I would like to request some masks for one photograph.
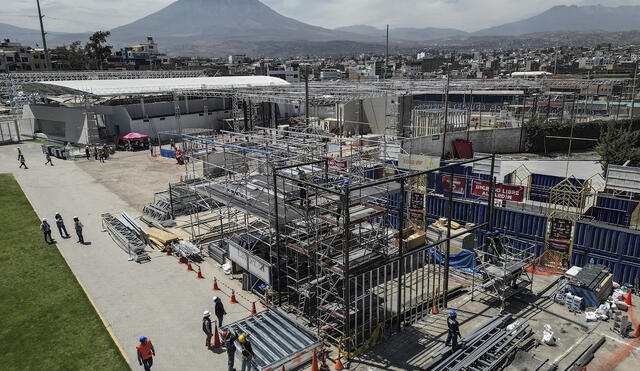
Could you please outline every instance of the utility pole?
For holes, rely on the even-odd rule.
[[[36,0],[39,17],[40,27],[43,45],[45,58],[45,68],[47,71],[51,71],[51,64],[47,47],[45,34],[43,23],[43,19],[44,17],[41,12],[41,9],[39,0]]]
[[[635,94],[636,96],[636,81],[638,73],[638,60],[636,60],[635,67],[635,69],[633,81],[632,95],[631,100],[631,108],[630,119],[633,120],[634,118]]]
[[[309,108],[310,110],[309,103],[309,81],[308,77],[309,73],[309,66],[307,63],[305,66],[305,81],[304,79],[305,85],[305,110],[306,126],[310,125]]]
[[[389,52],[389,26],[387,23],[386,28],[386,49],[385,58],[384,73],[384,77],[382,78],[386,79],[387,77],[388,60]]]

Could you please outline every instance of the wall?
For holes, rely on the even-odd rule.
[[[448,152],[454,153],[453,142],[456,138],[466,140],[468,134],[468,140],[472,142],[474,152],[489,153],[516,153],[520,152],[520,148],[519,144],[520,140],[521,128],[501,128],[497,129],[477,130],[448,133],[444,139],[444,135],[413,138],[405,141],[403,148],[407,151],[413,154],[441,155],[442,151],[443,139],[446,140],[445,147],[445,154]]]
[[[86,130],[84,110],[82,107],[63,107],[47,105],[38,105],[26,105],[23,112],[23,120],[19,123],[22,125],[20,131],[23,133],[39,132],[37,120],[40,119],[45,120],[60,121],[65,123],[65,137],[53,136],[47,136],[52,139],[67,142],[82,143],[86,143]]]
[[[150,118],[147,123],[142,120],[131,120],[131,132],[136,132],[148,135],[155,140],[158,136],[158,132],[178,130],[176,122],[175,116]],[[182,128],[197,128],[217,130],[221,128],[220,120],[231,117],[229,111],[210,112],[207,116],[201,116],[198,114],[181,115],[180,122]],[[160,135],[160,140],[164,142],[170,139],[170,135]]]

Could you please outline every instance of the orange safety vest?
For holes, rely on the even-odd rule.
[[[142,360],[147,359],[152,357],[152,354],[151,349],[152,345],[150,340],[147,340],[146,345],[144,345],[140,344],[136,346],[137,350],[140,352]]]

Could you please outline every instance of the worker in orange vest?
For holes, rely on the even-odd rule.
[[[136,346],[137,350],[137,355],[138,361],[140,365],[144,365],[144,371],[150,371],[153,364],[153,356],[155,356],[155,350],[150,340],[143,336],[139,338],[140,344]]]

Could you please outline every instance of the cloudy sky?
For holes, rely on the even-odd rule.
[[[359,24],[366,24],[381,27],[388,23],[392,26],[421,27],[447,27],[473,31],[492,26],[529,17],[556,5],[589,5],[603,3],[610,6],[617,5],[638,5],[640,0],[383,0],[260,0],[280,13],[314,25],[330,28]],[[81,32],[108,29],[128,23],[162,8],[176,0],[41,0],[41,6],[45,15],[45,27],[51,31]],[[35,0],[0,0],[0,22],[31,28],[39,28]]]

